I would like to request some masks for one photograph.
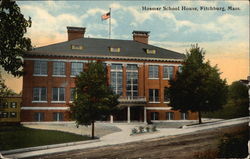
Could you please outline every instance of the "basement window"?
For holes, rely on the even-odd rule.
[[[81,45],[71,45],[71,49],[74,50],[83,50],[83,46]]]
[[[152,49],[146,49],[146,53],[149,54],[156,54],[156,50]]]
[[[118,47],[110,47],[110,52],[118,52],[116,53],[120,52],[120,48]]]

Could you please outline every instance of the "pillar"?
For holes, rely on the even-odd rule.
[[[128,105],[127,110],[127,122],[130,123],[130,107]]]
[[[147,113],[145,105],[144,108],[144,123],[147,123]]]
[[[113,115],[110,115],[110,123],[113,123]]]

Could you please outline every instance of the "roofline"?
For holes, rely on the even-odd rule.
[[[40,56],[57,57],[72,57],[92,59],[111,59],[115,60],[113,59],[120,60],[128,60],[145,61],[153,61],[170,62],[182,62],[185,60],[183,59],[176,59],[160,58],[154,58],[150,57],[152,58],[138,57],[133,57],[117,56],[105,56],[95,55],[97,56],[89,55],[53,55],[37,54],[32,54],[35,53],[41,53],[39,52],[32,52],[34,53],[25,54],[27,55]]]

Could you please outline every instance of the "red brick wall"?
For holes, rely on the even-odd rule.
[[[24,110],[26,111],[21,111],[21,116],[22,122],[26,122],[35,121],[35,113],[38,112],[43,112],[44,114],[44,121],[53,121],[53,113],[56,112],[62,112],[63,114],[63,121],[70,121],[71,119],[70,113],[69,111],[61,110]]]
[[[23,106],[27,106],[32,107],[32,106],[39,107],[69,107],[70,93],[70,88],[75,88],[75,78],[70,77],[71,70],[71,66],[70,62],[66,62],[66,77],[52,77],[53,65],[52,67],[53,62],[49,61],[48,64],[48,77],[37,76],[33,76],[33,72],[34,62],[30,60],[25,60],[25,64],[24,68],[25,74],[23,77]],[[138,84],[138,88],[139,96],[146,96],[148,102],[149,96],[149,89],[159,89],[159,93],[160,101],[159,103],[151,103],[147,102],[146,106],[147,107],[159,107],[170,108],[164,101],[164,87],[169,87],[169,81],[163,79],[163,66],[159,65],[159,79],[148,79],[148,75],[149,69],[148,65],[139,64],[138,70],[138,77],[139,75]],[[35,87],[47,87],[47,99],[48,103],[32,103],[33,89]],[[52,89],[54,87],[65,87],[65,92],[66,90],[65,97],[66,103],[62,103],[58,104],[54,103],[51,103]],[[32,111],[22,110],[22,121],[32,121],[33,119]],[[126,96],[126,67],[123,67],[123,96]],[[156,112],[160,112],[160,120],[166,120],[166,115],[165,115],[168,110],[157,110]],[[110,82],[110,67],[111,66],[107,65],[107,74],[108,82]],[[192,119],[197,119],[197,113],[193,113],[188,116]],[[154,64],[180,64],[172,62],[170,63],[164,62],[154,62]],[[130,62],[130,61],[120,60],[107,60],[110,62],[114,61],[117,62]],[[150,113],[154,110],[147,110],[148,118],[146,119],[150,119]],[[177,112],[175,116],[176,120],[181,119]],[[174,74],[176,74],[178,68],[176,65],[174,68]],[[72,60],[83,60],[85,59],[74,58],[69,59]],[[138,61],[131,61],[133,63],[142,63],[144,62]],[[52,111],[44,111],[48,113],[58,112],[50,110]],[[46,117],[46,120],[50,121],[51,117]],[[43,57],[47,59],[52,59],[52,57]],[[56,58],[59,59],[67,59],[65,58]],[[87,59],[90,60],[95,60],[93,59]]]

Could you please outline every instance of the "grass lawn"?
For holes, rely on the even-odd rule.
[[[58,131],[48,130],[43,130],[27,128],[22,126],[0,126],[0,149],[1,151],[6,150],[22,148],[38,146],[63,143],[87,140],[91,139],[89,138],[91,137],[78,135],[75,134],[62,132]]]

